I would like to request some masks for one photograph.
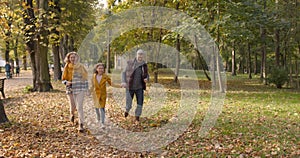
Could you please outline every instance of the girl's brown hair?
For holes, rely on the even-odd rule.
[[[99,63],[94,66],[94,71],[93,71],[96,75],[98,72],[97,71],[97,67],[102,66],[103,66],[105,72],[105,65],[103,63]]]

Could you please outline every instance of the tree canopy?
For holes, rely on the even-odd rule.
[[[272,66],[282,67],[289,72],[289,87],[300,87],[298,78],[299,70],[300,43],[299,26],[299,4],[298,0],[288,1],[277,0],[273,1],[260,0],[232,1],[208,0],[204,1],[194,0],[189,1],[183,0],[166,1],[162,0],[147,1],[119,0],[109,0],[107,9],[100,5],[97,0],[78,1],[56,0],[25,0],[21,1],[3,0],[0,4],[1,13],[0,17],[1,37],[0,44],[1,55],[5,60],[20,63],[19,58],[21,58],[25,70],[29,62],[35,75],[33,85],[35,90],[48,91],[51,85],[48,73],[48,65],[54,64],[55,74],[55,80],[60,79],[61,72],[57,69],[64,65],[63,60],[65,54],[73,50],[77,51],[89,32],[98,25],[105,25],[105,20],[109,19],[110,15],[122,12],[126,10],[143,6],[155,6],[172,8],[182,12],[192,17],[207,30],[213,38],[222,57],[224,67],[226,71],[231,71],[233,76],[239,73],[248,73],[251,79],[251,73],[260,74],[262,79],[266,82]],[[113,61],[114,56],[110,56],[111,53],[120,55],[138,45],[148,42],[156,42],[176,47],[181,55],[186,56],[195,69],[208,69],[207,63],[203,63],[201,54],[196,53],[192,44],[181,35],[171,30],[156,28],[144,27],[128,31],[111,41],[107,38],[105,47],[99,48],[95,45],[86,50],[103,51],[103,55],[109,58],[99,56],[95,61],[103,60]],[[178,60],[179,64],[183,66],[185,62]],[[110,62],[108,68],[113,67],[114,63]],[[43,61],[44,65],[38,64],[39,61]],[[184,25],[179,25],[183,27],[176,30],[184,29]],[[160,13],[153,13],[150,17]],[[101,37],[106,38],[107,34]]]

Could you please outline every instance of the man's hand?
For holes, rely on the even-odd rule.
[[[145,77],[144,82],[147,83],[148,81],[147,77],[146,79]]]

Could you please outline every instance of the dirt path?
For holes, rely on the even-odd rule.
[[[4,85],[5,83],[4,92],[5,90],[5,94],[10,92],[10,91],[18,89],[22,89],[26,87],[28,85],[32,85],[32,74],[31,70],[23,70],[20,72],[20,76],[18,77],[12,76],[14,77],[10,79],[6,79]],[[0,78],[6,78],[5,73],[1,73],[0,76]]]

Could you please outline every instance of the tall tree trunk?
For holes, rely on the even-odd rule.
[[[109,29],[108,32],[108,37],[107,41],[108,39],[107,44],[107,56],[106,63],[107,61],[106,66],[106,73],[111,73],[110,67],[110,63],[111,49],[111,38],[110,40],[111,36],[110,38],[111,34],[111,31],[113,30]],[[111,12],[110,10],[109,12]]]
[[[52,43],[52,48],[54,64],[54,74],[53,78],[55,81],[60,80],[61,80],[62,70],[61,71],[60,56],[60,38],[60,34],[56,27],[52,30],[53,35],[54,33],[56,38],[53,39],[54,41],[53,45]],[[59,16],[61,12],[61,10],[59,4],[59,0],[53,0],[54,4],[53,10],[57,15],[58,16],[54,17],[55,21],[55,25],[59,26],[60,22],[59,21]]]
[[[9,51],[10,49],[9,44],[9,40],[6,40],[5,43],[5,61],[8,62],[9,62]]]
[[[224,64],[225,67],[224,68],[226,72],[229,72],[230,67],[229,69],[229,62],[230,64],[229,59],[230,61],[229,55],[227,55],[227,51],[228,52],[225,47],[224,45],[225,45],[224,41],[222,41],[222,45],[221,49],[224,50],[225,58],[223,58],[225,65]]]
[[[251,79],[252,79],[252,73],[251,66],[252,68],[251,54],[251,47],[249,41],[248,43],[248,57],[247,64],[248,78]]]
[[[71,37],[69,37],[69,41],[68,43],[69,45],[68,44],[68,49],[70,52],[73,51],[77,51],[74,46],[74,39],[71,35]]]
[[[16,41],[14,47],[14,54],[15,58],[16,66],[19,66],[19,62],[18,51],[17,46],[18,48],[18,38],[16,38]]]
[[[38,73],[39,76],[37,84],[38,84],[38,90],[39,92],[43,92],[50,91],[51,88],[52,90],[52,86],[50,80],[49,68],[48,61],[48,30],[46,30],[47,24],[47,20],[45,16],[48,10],[48,0],[39,0],[38,2],[38,6],[40,13],[39,12],[39,17],[41,21],[39,29],[40,30],[38,36],[38,53],[36,54],[38,59],[37,61]]]
[[[40,72],[40,67],[41,69],[40,65],[42,61],[41,62],[40,56],[41,58],[40,51],[40,47],[38,43],[40,42],[38,41],[37,40],[37,44],[35,46],[35,57],[34,55],[35,62],[36,72],[32,75],[34,75],[36,79],[35,86],[33,90],[35,91],[39,91],[41,88]],[[38,40],[40,40],[39,38],[40,38],[39,36],[41,35],[37,34],[36,35]]]
[[[180,66],[180,42],[179,35],[177,35],[176,40],[176,51],[177,49],[176,54],[176,61],[175,72],[174,79],[174,83],[178,83],[178,79]]]
[[[289,69],[289,81],[288,86],[291,88],[293,88],[293,68],[292,55],[289,55],[289,66],[290,64]]]
[[[239,46],[239,51],[240,55],[239,60],[238,71],[240,74],[244,74],[245,72],[245,52],[244,45],[240,45],[242,46]]]
[[[5,41],[5,48],[6,46],[5,53],[5,58],[6,62],[9,62],[10,56],[9,58],[10,46],[10,42],[11,30],[12,20],[11,22],[11,18],[9,15],[8,20],[8,29],[6,33],[5,31],[5,35],[7,39]]]
[[[236,57],[235,46],[235,42],[233,43],[232,54],[232,71],[231,75],[234,76],[236,76]]]
[[[299,72],[299,68],[298,59],[300,59],[296,57],[295,60],[296,67],[295,72],[296,80],[295,78],[296,82],[296,87],[297,89],[300,88]],[[299,33],[299,25],[298,21],[300,20],[297,21],[295,17],[294,20],[295,18],[295,22],[293,19],[294,26],[295,24],[296,32],[297,33],[294,33],[299,35],[300,31]],[[300,55],[300,42],[299,37],[298,37],[296,42],[298,46],[298,55]],[[299,0],[295,0],[295,6],[294,6],[296,9],[300,7],[298,7],[299,3]]]
[[[33,87],[32,91],[36,91],[38,89],[38,85],[36,84],[38,80],[38,75],[37,77],[38,69],[36,65],[37,64],[36,62],[36,58],[37,44],[34,40],[33,43],[34,41],[34,47],[30,54],[31,64],[32,73],[33,81]]]
[[[203,61],[201,57],[201,55],[199,51],[199,47],[197,42],[198,40],[196,35],[194,35],[195,44],[196,48],[195,48],[198,58],[199,61],[201,65],[205,75],[208,80],[211,81],[211,79],[208,74],[206,70],[207,70],[205,65],[204,65],[202,61]]]
[[[225,92],[225,88],[222,81],[221,70],[221,64],[222,66],[221,60],[219,56],[219,51],[216,51],[216,48],[214,43],[214,46],[213,53],[217,55],[215,55],[216,57],[216,65],[217,69],[218,81],[220,82],[218,82],[221,94]],[[220,28],[218,24],[217,29],[217,41],[218,45],[217,46],[217,50],[220,50]],[[217,12],[219,22],[221,20],[220,17],[220,1],[218,0],[217,5],[217,9],[218,7]]]
[[[6,62],[9,62],[10,57],[9,59],[10,45],[9,47],[10,43],[9,40],[6,40],[5,43],[5,47],[6,45],[5,50],[5,58]]]
[[[3,106],[3,102],[4,101],[0,100],[0,124],[3,123],[8,122],[9,121],[5,112],[4,105]]]
[[[9,62],[10,56],[9,58],[10,46],[10,39],[9,41],[11,34],[11,30],[10,32],[11,28],[11,24],[12,24],[10,20],[8,20],[8,30],[5,34],[7,39],[6,38],[5,45],[5,49],[6,47],[5,52],[5,58],[6,62]]]
[[[216,79],[216,72],[215,74],[216,70],[216,59],[215,54],[213,51],[210,62],[210,66],[211,70],[209,70],[213,73],[211,74],[212,82],[212,89],[216,89],[216,84],[217,86]]]
[[[225,64],[225,70],[228,71],[229,71],[229,67],[228,64],[229,66],[229,62],[226,57]]]
[[[162,29],[160,29],[159,38],[159,43],[158,48],[155,54],[157,55],[155,55],[155,59],[154,74],[154,83],[158,83],[158,64],[159,60],[158,62],[160,50],[161,49],[162,37]]]
[[[158,83],[158,63],[159,55],[161,47],[162,39],[162,31],[163,31],[161,27],[159,34],[158,40],[159,44],[156,55],[155,54],[155,59],[154,74],[154,83]],[[168,1],[164,0],[163,6],[161,7],[165,7],[165,6],[167,2]],[[154,9],[152,14],[153,18],[154,19],[155,19],[154,15],[155,17]],[[156,4],[156,1],[154,1],[153,6],[157,5]],[[153,35],[153,28],[151,28],[152,32]],[[151,23],[154,23],[154,21],[151,21]]]
[[[277,29],[275,31],[275,39],[276,37],[275,44],[275,62],[276,62],[275,64],[277,67],[280,66],[280,31],[281,30]]]
[[[63,68],[65,64],[64,61],[65,57],[66,53],[65,55],[64,42],[64,35],[60,40],[59,51],[59,55],[62,61],[62,66]]]
[[[33,90],[36,90],[37,88],[37,87],[36,83],[37,79],[35,74],[37,73],[36,63],[35,56],[36,46],[35,35],[35,31],[36,27],[34,23],[35,22],[35,18],[33,6],[33,0],[24,0],[24,1],[26,8],[24,11],[24,18],[25,28],[30,28],[25,30],[25,34],[26,48],[28,53],[29,53],[31,61],[31,66],[33,81]],[[24,57],[23,55],[23,59],[24,61]]]
[[[287,67],[287,60],[288,48],[287,41],[284,41],[284,48],[283,57],[282,61],[284,69],[288,68]]]
[[[238,73],[243,74],[244,72],[243,72],[243,59],[241,55],[238,59],[240,59],[238,60],[240,62],[237,64],[238,68],[237,68],[237,71]],[[242,55],[242,54],[241,54]]]
[[[111,38],[112,30],[110,29],[108,29],[108,34],[107,49],[107,55],[106,68],[107,66],[106,71],[107,73],[111,73],[110,64],[111,66],[111,60],[110,62],[111,54]],[[109,2],[108,16],[112,15],[111,14],[111,11],[115,5],[115,2],[118,0],[113,0],[113,2],[112,0],[110,4]]]
[[[265,58],[267,57],[266,52],[266,41],[265,43],[266,37],[266,28],[264,28],[264,26],[260,28],[261,32],[261,39],[262,43],[261,48],[261,75],[260,77],[263,81],[266,86],[267,84],[267,78],[266,63],[267,59]],[[266,0],[264,0],[264,11],[266,8]]]
[[[280,65],[280,31],[279,27],[276,27],[275,32],[275,64],[278,68]],[[276,8],[276,12],[278,13],[279,11],[279,4],[278,0],[275,0]],[[276,19],[279,19],[280,17],[279,18],[278,14],[277,14],[275,15]]]
[[[27,58],[26,54],[22,56],[22,61],[24,71],[25,70],[27,70]]]
[[[299,71],[298,60],[296,57],[295,63],[296,67],[295,68],[295,74],[296,80],[295,78],[296,82],[296,87],[298,90],[300,86],[298,85],[300,85],[299,80]]]
[[[176,44],[175,42],[177,52],[176,53],[176,65],[175,70],[174,83],[178,83],[178,79],[180,66],[180,43],[179,34],[177,34],[176,39]],[[180,10],[179,9],[180,2],[178,1],[176,5],[176,10]],[[177,26],[179,26],[179,21],[177,21]]]
[[[225,88],[222,81],[221,70],[221,66],[219,66],[223,64],[221,64],[221,60],[218,54],[217,55],[218,51],[217,53],[216,49],[214,45],[214,49],[213,53],[216,55],[214,55],[216,58],[216,64],[217,72],[219,88],[220,92],[223,93],[225,92]]]
[[[54,61],[54,80],[57,81],[57,80],[61,80],[62,71],[61,68],[60,60],[59,47],[58,45],[53,45],[52,48],[53,55]]]
[[[65,57],[67,54],[68,52],[69,54],[68,43],[68,35],[65,34],[60,41],[60,50],[59,48],[60,52],[60,56],[63,61],[64,64],[62,65],[64,66],[65,63],[64,62]]]
[[[266,31],[264,28],[261,28],[261,38],[263,42],[261,48],[261,74],[260,78],[263,80],[264,84],[268,84],[265,82],[267,82],[266,79],[267,76],[266,71],[266,45],[265,41]]]
[[[253,69],[254,75],[257,75],[258,73],[258,53],[257,55],[256,51],[254,51],[254,71]]]
[[[299,90],[300,86],[299,75],[299,71],[298,58],[296,58],[296,86]],[[298,40],[298,53],[300,56],[300,43]]]
[[[112,31],[109,27],[108,31],[107,40],[107,52],[106,67],[106,73],[111,73],[110,67],[110,63],[111,49],[111,37]],[[111,16],[111,9],[113,9],[114,3],[114,2],[110,5],[112,6],[109,6],[108,12],[108,16]]]

